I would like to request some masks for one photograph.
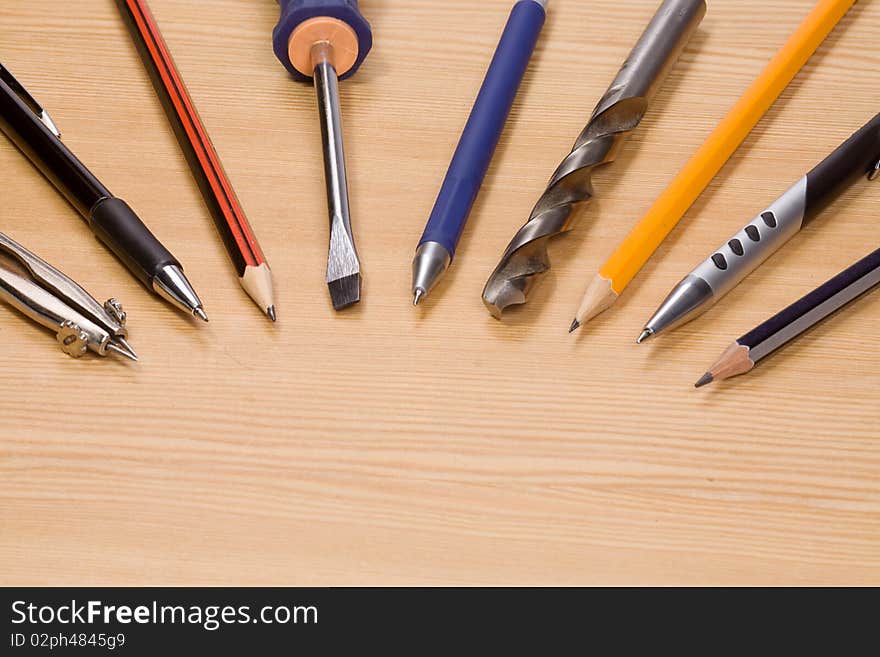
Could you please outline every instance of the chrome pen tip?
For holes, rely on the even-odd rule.
[[[209,322],[209,319],[203,308],[200,306],[193,309],[193,315],[205,322]]]
[[[267,307],[266,312],[267,315],[273,323],[277,321],[276,311],[274,305]]]
[[[412,265],[412,280],[411,289],[414,296],[413,305],[417,306],[423,298],[427,296],[434,287],[438,284],[450,265],[452,257],[452,252],[438,242],[429,241],[419,244]]]
[[[576,319],[574,319],[571,324],[568,331],[569,333],[570,334],[577,330],[581,325],[579,321]]]
[[[712,383],[714,380],[714,376],[710,372],[706,372],[695,384],[695,388],[700,388]]]
[[[654,331],[649,328],[645,328],[636,340],[637,344],[642,344],[646,340],[650,338],[654,335]]]

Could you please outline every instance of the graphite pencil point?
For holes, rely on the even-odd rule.
[[[712,383],[714,381],[714,377],[711,373],[707,372],[695,383],[695,388],[700,388]]]
[[[573,320],[570,326],[568,331],[569,333],[570,334],[577,330],[580,326],[580,322],[576,319],[574,320]]]

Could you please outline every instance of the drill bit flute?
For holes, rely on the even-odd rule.
[[[360,301],[362,276],[351,225],[347,179],[342,134],[338,81],[352,75],[360,65],[371,48],[372,40],[369,24],[359,11],[357,0],[279,0],[281,16],[273,35],[274,49],[277,57],[296,79],[304,81],[312,78],[316,90],[321,127],[330,227],[327,281],[334,309],[340,310]]]
[[[544,193],[535,206],[528,221],[512,239],[483,290],[483,301],[492,315],[498,319],[507,306],[526,303],[530,293],[542,274],[551,268],[546,246],[549,238],[573,229],[576,208],[593,197],[592,174],[597,167],[613,162],[627,138],[640,123],[653,97],[704,16],[706,9],[705,0],[664,0],[607,91],[596,107],[588,124],[576,141],[572,150],[555,171]]]

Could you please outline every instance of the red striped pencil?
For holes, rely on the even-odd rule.
[[[275,322],[276,316],[271,271],[198,114],[145,0],[116,0],[171,123],[237,272],[241,285],[258,306]]]

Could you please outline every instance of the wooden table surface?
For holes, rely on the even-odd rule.
[[[869,295],[741,379],[697,393],[691,384],[732,339],[878,246],[880,185],[858,184],[750,279],[705,316],[653,345],[633,344],[643,322],[683,274],[878,110],[880,2],[857,3],[611,311],[573,338],[566,331],[587,280],[812,7],[812,0],[712,0],[705,21],[618,161],[595,176],[596,197],[573,232],[551,244],[552,269],[528,305],[496,322],[480,302],[483,283],[650,18],[657,0],[556,1],[451,273],[423,307],[413,309],[409,290],[412,253],[507,15],[510,0],[361,0],[374,29],[375,48],[358,75],[341,85],[354,226],[365,272],[363,303],[335,314],[325,284],[327,225],[319,137],[312,89],[289,80],[269,46],[278,6],[270,0],[152,0],[153,10],[272,265],[277,284],[279,323],[271,326],[240,289],[193,179],[112,1],[43,2],[4,0],[0,9],[0,59],[50,111],[73,151],[117,194],[125,198],[180,259],[211,315],[210,325],[191,322],[139,286],[7,140],[1,139],[2,230],[74,277],[101,299],[118,295],[130,314],[131,340],[143,362],[64,357],[52,337],[5,306],[0,307],[0,348],[5,384],[0,407],[0,584],[880,584],[880,354],[876,348],[880,294]]]

